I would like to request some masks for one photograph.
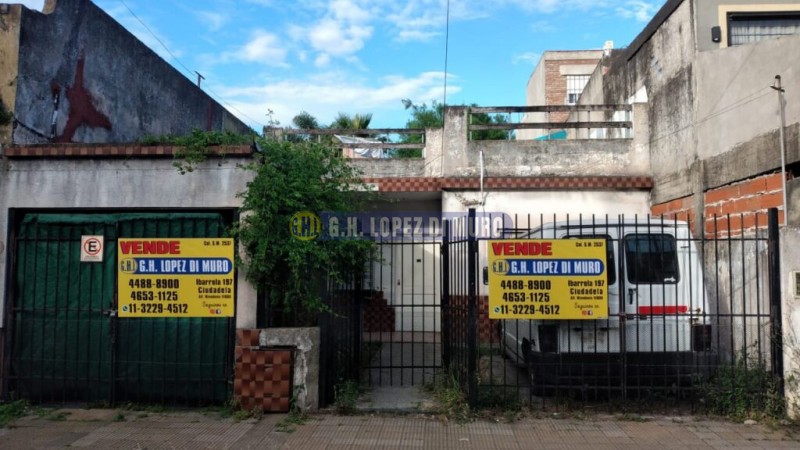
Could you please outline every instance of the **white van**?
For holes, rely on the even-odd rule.
[[[650,218],[636,220],[615,220],[550,223],[516,237],[534,239],[605,239],[607,243],[608,317],[604,319],[580,320],[500,320],[501,343],[505,354],[528,369],[533,387],[550,386],[604,384],[624,376],[626,384],[663,382],[669,385],[686,382],[696,376],[709,375],[716,362],[716,355],[712,347],[712,326],[707,296],[704,289],[702,260],[692,239],[687,223]]]

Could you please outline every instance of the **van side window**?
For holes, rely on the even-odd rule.
[[[613,248],[614,244],[610,236],[606,235],[593,235],[584,234],[580,235],[567,235],[566,238],[571,239],[605,239],[606,243],[606,253],[607,251],[606,259],[607,285],[610,286],[616,282],[616,263]]]
[[[664,234],[632,234],[625,237],[625,257],[628,279],[631,283],[640,284],[673,284],[678,282],[679,276],[675,236]]]

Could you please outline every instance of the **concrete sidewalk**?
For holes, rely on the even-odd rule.
[[[447,423],[433,416],[410,415],[398,416],[316,414],[301,424],[289,424],[286,415],[268,415],[259,420],[251,419],[239,422],[219,417],[219,413],[177,412],[160,413],[112,410],[61,409],[49,411],[46,417],[29,416],[16,420],[10,428],[0,429],[0,448],[19,449],[51,449],[68,447],[106,449],[227,449],[481,449],[692,449],[747,448],[751,449],[800,448],[800,429],[788,427],[773,429],[759,424],[747,425],[702,418],[657,416],[653,418],[601,416],[586,418],[527,418],[510,423],[499,421],[476,421],[463,424]]]

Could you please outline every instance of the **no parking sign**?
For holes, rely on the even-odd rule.
[[[104,236],[100,235],[83,235],[81,238],[81,251],[80,262],[103,262]]]

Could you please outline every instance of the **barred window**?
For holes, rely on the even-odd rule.
[[[741,14],[730,14],[728,17],[729,27],[729,45],[731,46],[747,44],[761,40],[766,38],[789,35],[800,33],[800,13],[745,13]]]
[[[578,99],[589,80],[590,75],[566,75],[566,86],[567,84],[566,93],[567,93],[566,104],[571,105],[577,104]]]

